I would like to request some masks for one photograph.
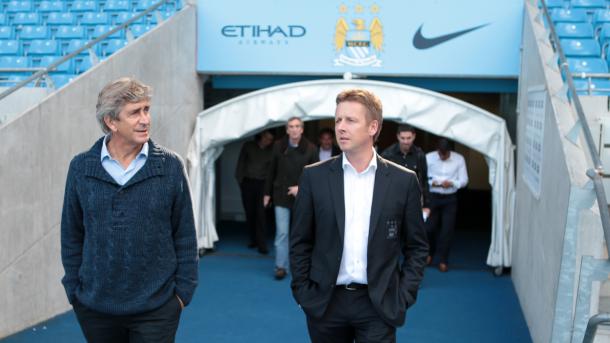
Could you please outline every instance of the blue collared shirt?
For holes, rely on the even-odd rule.
[[[143,147],[136,157],[125,170],[122,165],[109,154],[106,143],[110,135],[106,135],[103,141],[101,152],[101,162],[103,167],[109,174],[119,185],[123,185],[129,181],[145,164],[148,156],[148,142],[144,143]]]

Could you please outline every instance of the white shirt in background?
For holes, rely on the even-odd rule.
[[[465,161],[462,155],[454,151],[450,151],[450,155],[448,159],[444,161],[440,159],[438,151],[434,151],[427,154],[426,155],[428,170],[428,181],[431,193],[448,194],[456,193],[458,189],[465,187],[468,182],[468,176]],[[447,188],[443,188],[439,186],[432,186],[433,182],[441,183],[445,180],[448,180],[452,182],[452,187]]]

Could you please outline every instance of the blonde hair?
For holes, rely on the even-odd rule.
[[[383,120],[382,109],[382,105],[380,99],[373,93],[364,89],[349,89],[343,91],[336,96],[336,104],[338,105],[343,102],[348,102],[348,101],[360,103],[367,109],[367,118],[369,123],[375,119],[378,123],[378,128],[373,140],[376,141],[380,134]]]

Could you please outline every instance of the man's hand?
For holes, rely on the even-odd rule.
[[[175,295],[179,302],[181,309],[181,310],[184,309],[184,304],[183,302],[177,294]]]
[[[298,192],[298,186],[290,186],[292,187],[288,187],[288,193],[286,194],[291,195],[296,197]]]
[[[264,195],[263,199],[263,203],[264,207],[268,207],[271,199],[271,196],[267,195]]]
[[[453,183],[452,182],[448,180],[444,180],[441,185],[441,187],[445,188],[449,188],[453,186]]]

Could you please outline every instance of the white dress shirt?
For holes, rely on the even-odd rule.
[[[319,151],[319,161],[324,161],[332,157],[332,148],[327,150],[320,148]]]
[[[103,141],[101,152],[101,163],[103,167],[114,180],[120,185],[124,185],[143,167],[147,160],[149,147],[147,142],[144,143],[141,150],[136,157],[127,168],[123,168],[123,166],[109,154],[107,147],[107,142],[110,135],[106,135]]]
[[[338,285],[353,283],[367,284],[367,259],[369,228],[376,169],[377,169],[377,155],[373,150],[373,157],[365,170],[359,174],[347,159],[344,152],[342,158],[342,164],[344,175],[345,229],[344,233],[343,252],[337,282]]]
[[[441,160],[438,151],[434,151],[427,154],[426,155],[428,170],[428,181],[431,193],[450,194],[456,193],[458,189],[464,187],[468,182],[468,178],[465,161],[462,155],[454,151],[450,151],[450,156],[445,161]],[[432,186],[433,181],[434,182],[440,183],[448,179],[452,184],[452,186],[448,188],[443,188],[439,186]]]

